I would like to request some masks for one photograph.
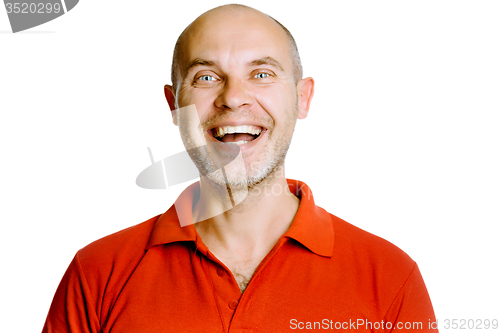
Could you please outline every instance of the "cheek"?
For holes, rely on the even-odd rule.
[[[197,111],[200,119],[204,119],[206,116],[212,112],[214,103],[214,99],[209,92],[205,91],[201,91],[193,89],[184,91],[179,94],[178,102],[180,107],[188,106],[191,105],[195,105]]]
[[[215,99],[217,96],[215,89],[203,89],[189,88],[184,90],[179,93],[179,106],[182,103],[186,105],[194,104],[202,106],[214,104]]]
[[[264,93],[256,94],[256,99],[258,103],[269,115],[274,120],[275,126],[281,126],[286,125],[290,123],[290,119],[296,118],[296,95],[288,90],[279,90],[269,90]]]

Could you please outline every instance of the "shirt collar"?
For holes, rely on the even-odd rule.
[[[320,207],[316,206],[313,197],[312,192],[308,186],[303,182],[296,180],[286,179],[291,192],[297,196],[300,200],[300,204],[298,210],[290,227],[283,237],[289,237],[299,242],[311,251],[319,255],[327,257],[331,257],[333,252],[334,238],[334,232],[332,220],[330,214]]]
[[[330,214],[323,209],[315,205],[312,193],[309,187],[303,182],[296,180],[287,179],[287,181],[290,191],[297,196],[300,200],[299,208],[289,229],[282,237],[290,238],[300,243],[312,252],[321,256],[330,257],[333,251],[334,237],[334,233],[332,221]],[[182,214],[191,213],[194,194],[199,190],[199,182],[196,182],[185,189],[181,194],[173,206],[168,211],[161,215],[156,221],[146,250],[156,245],[185,241],[192,241],[196,242],[198,235],[193,225],[189,225],[181,227],[177,213],[176,206]]]

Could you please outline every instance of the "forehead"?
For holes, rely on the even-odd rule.
[[[290,56],[290,47],[287,35],[279,25],[267,16],[259,12],[251,10],[226,10],[213,13],[209,12],[196,19],[188,30],[185,37],[183,57],[181,59],[181,68],[194,59],[199,58],[217,62],[222,65],[238,65],[267,57],[272,57],[282,63],[285,70],[291,70],[292,64]]]

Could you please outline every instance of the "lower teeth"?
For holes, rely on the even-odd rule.
[[[244,144],[249,142],[251,141],[247,141],[241,140],[242,141],[234,142],[227,142],[225,143],[234,144],[239,144],[237,145]]]

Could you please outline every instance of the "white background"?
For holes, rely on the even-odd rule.
[[[329,6],[320,1],[242,1],[271,15],[288,27],[296,39],[306,75],[316,79],[316,91],[308,119],[299,121],[286,164],[288,177],[306,182],[314,193],[317,204],[340,217],[399,246],[418,262],[439,319],[500,319],[499,257],[500,191],[499,127],[500,123],[500,2],[494,1],[332,1]],[[180,185],[168,190],[146,190],[135,186],[135,178],[150,162],[147,147],[151,147],[156,160],[181,151],[182,144],[163,95],[163,85],[170,82],[170,65],[174,42],[184,27],[203,12],[225,2],[217,1],[81,1],[74,9],[58,19],[27,31],[12,35],[6,12],[0,7],[0,141],[1,147],[0,270],[0,332],[40,332],[57,285],[76,251],[96,239],[141,222],[167,210],[185,186]]]

